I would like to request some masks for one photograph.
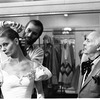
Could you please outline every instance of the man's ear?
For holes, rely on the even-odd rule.
[[[19,42],[18,38],[15,38],[14,41],[18,46],[19,44]]]

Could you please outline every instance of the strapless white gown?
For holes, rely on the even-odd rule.
[[[36,66],[36,63],[34,63],[32,64],[30,72],[29,72],[24,76],[20,77],[17,75],[10,74],[3,70],[2,69],[4,68],[5,62],[3,66],[3,64],[1,64],[0,73],[0,82],[1,82],[3,83],[1,87],[2,92],[4,99],[13,98],[31,98],[32,93],[34,86],[34,81],[40,81],[49,79],[52,75],[50,71],[45,67],[42,65]]]
[[[20,78],[15,75],[9,75],[7,72],[3,71],[2,70],[3,78],[3,82],[5,82],[1,85],[3,86],[1,87],[4,98],[4,99],[13,98],[31,98],[32,91],[34,86],[34,78],[31,77],[31,78],[27,75],[28,76],[24,76]]]

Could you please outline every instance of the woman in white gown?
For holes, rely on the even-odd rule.
[[[31,98],[33,87],[34,89],[34,81],[45,80],[51,77],[51,72],[48,70],[44,70],[48,68],[42,66],[41,64],[35,61],[31,61],[24,56],[22,51],[20,47],[20,44],[19,37],[18,33],[11,29],[11,28],[4,27],[0,29],[0,51],[5,53],[9,58],[6,62],[1,64],[0,76],[1,88],[4,99],[7,98]]]

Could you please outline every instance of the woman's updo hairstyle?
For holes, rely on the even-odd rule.
[[[18,33],[9,27],[1,27],[0,30],[0,37],[6,37],[12,40],[12,41],[16,38],[18,38],[19,41],[19,37]]]
[[[18,40],[19,40],[19,35],[16,31],[9,27],[1,27],[0,30],[0,37],[6,37],[11,40],[13,41],[16,37]],[[26,51],[24,47],[22,47],[20,40],[19,43],[19,44],[22,51],[25,56],[26,56]]]

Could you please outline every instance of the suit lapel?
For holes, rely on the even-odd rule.
[[[92,71],[85,81],[82,88],[87,84],[89,83],[92,78],[92,76],[95,76],[100,70],[100,60],[99,62],[100,59],[100,57],[98,61],[97,63],[93,65],[94,67],[93,71]]]

